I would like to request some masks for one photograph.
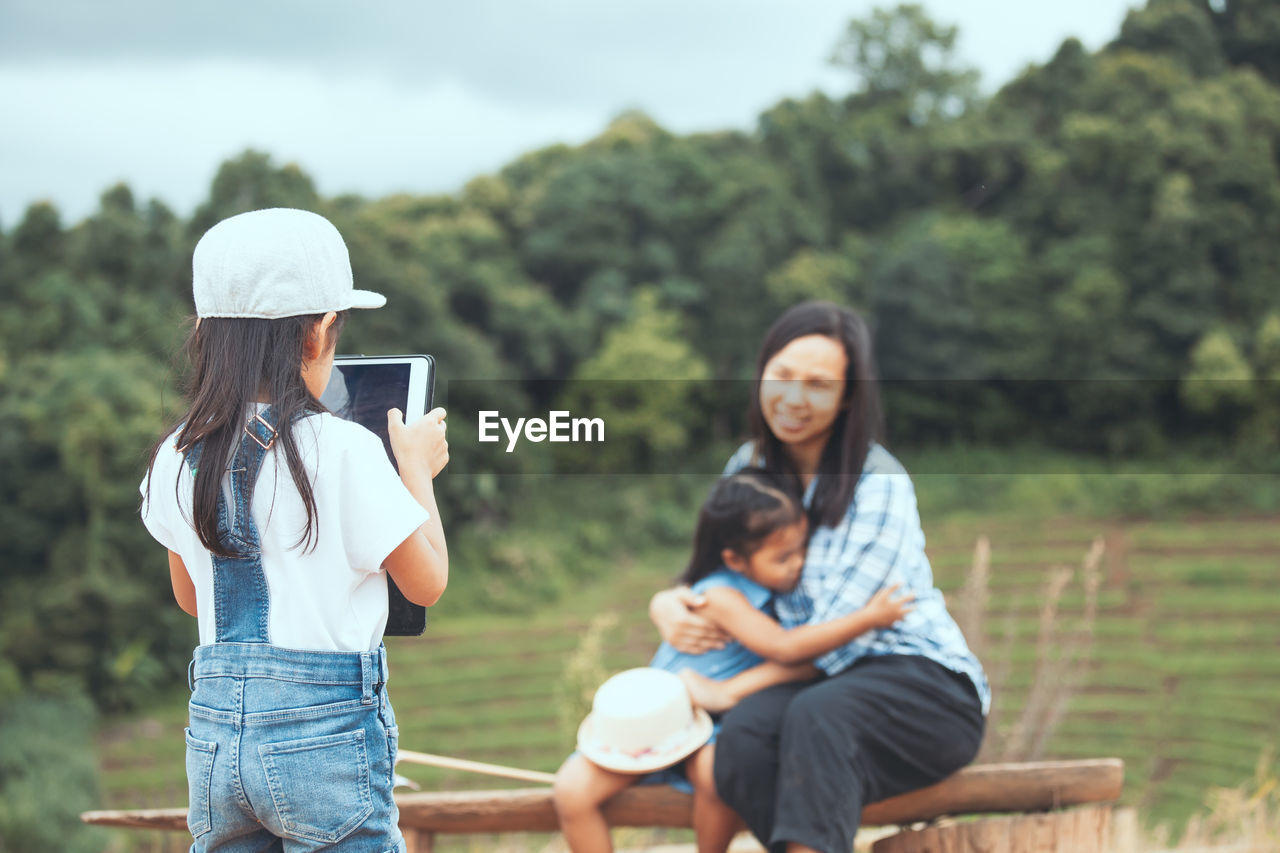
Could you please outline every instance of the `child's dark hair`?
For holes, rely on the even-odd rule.
[[[680,579],[681,583],[692,585],[723,565],[722,551],[728,549],[746,558],[754,553],[771,534],[778,530],[803,520],[805,513],[800,496],[795,492],[792,480],[758,468],[746,468],[722,478],[712,488],[699,513],[695,531],[692,557]]]
[[[278,417],[279,431],[275,446],[283,450],[289,472],[306,508],[307,522],[298,544],[313,544],[316,509],[314,494],[290,425],[299,415],[326,411],[323,405],[311,394],[300,373],[309,341],[324,313],[273,319],[245,318],[203,318],[197,322],[188,337],[185,350],[192,366],[189,392],[191,407],[178,421],[177,446],[184,449],[202,441],[201,462],[197,467],[193,489],[193,526],[203,546],[216,556],[237,556],[218,537],[218,501],[226,465],[239,443],[252,405],[259,400],[270,403]],[[338,312],[322,344],[326,352],[334,347],[345,321],[346,312]],[[148,469],[148,479],[162,445],[172,439],[172,429],[152,448]]]

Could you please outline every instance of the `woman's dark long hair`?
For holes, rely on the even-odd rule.
[[[218,537],[218,505],[225,466],[239,444],[252,405],[260,400],[270,404],[278,417],[279,433],[274,447],[283,449],[289,472],[306,508],[307,523],[298,545],[314,545],[316,508],[313,490],[290,425],[301,415],[326,411],[323,405],[312,395],[302,379],[301,368],[306,348],[325,314],[314,314],[276,319],[242,318],[204,318],[197,322],[186,340],[186,352],[192,366],[189,392],[190,408],[152,449],[148,466],[148,489],[157,454],[177,429],[176,446],[185,449],[202,442],[201,463],[197,467],[193,489],[193,525],[203,546],[217,556],[237,556]],[[323,346],[328,350],[335,345],[347,315],[341,311],[328,330]]]
[[[772,533],[803,520],[805,516],[800,497],[788,479],[758,468],[747,468],[718,480],[701,508],[695,530],[693,552],[689,563],[679,580],[683,584],[692,585],[720,567],[723,563],[722,552],[728,549],[748,559]]]
[[[767,470],[784,473],[799,483],[800,477],[783,444],[770,430],[765,420],[760,400],[761,385],[764,368],[771,358],[793,340],[815,334],[830,338],[841,344],[847,357],[844,394],[840,409],[819,462],[817,485],[807,513],[812,526],[836,526],[852,504],[857,484],[872,441],[883,441],[883,417],[869,329],[859,315],[847,308],[829,302],[811,301],[793,307],[781,315],[767,332],[758,355],[748,418],[756,453]]]

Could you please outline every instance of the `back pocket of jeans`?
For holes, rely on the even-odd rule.
[[[188,828],[193,837],[199,837],[211,830],[211,786],[215,755],[217,747],[216,743],[200,740],[193,737],[188,727],[185,731],[186,747],[186,756],[185,760],[189,791],[189,803],[187,819]]]
[[[258,749],[277,816],[286,834],[297,839],[332,844],[338,842],[365,821],[373,812],[370,785],[370,769],[363,730],[262,745]]]

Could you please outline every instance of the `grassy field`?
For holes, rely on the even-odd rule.
[[[1087,597],[1079,570],[1060,594],[1050,647],[1085,650],[1079,684],[1054,699],[1061,714],[1042,751],[1045,757],[1119,756],[1126,761],[1125,804],[1137,807],[1145,822],[1179,826],[1203,808],[1210,787],[1248,784],[1263,750],[1280,742],[1280,517],[1105,522],[1069,517],[1030,521],[1011,515],[953,517],[925,527],[937,583],[956,609],[973,565],[975,540],[985,534],[991,542],[987,605],[980,647],[995,684],[992,745],[1012,730],[1045,681],[1046,663],[1039,652],[1048,573],[1054,566],[1079,568],[1092,539],[1104,541],[1091,646],[1080,643]],[[552,772],[571,748],[573,727],[563,684],[595,614],[613,613],[617,621],[603,633],[602,673],[645,663],[656,641],[645,614],[650,592],[665,584],[685,556],[683,548],[664,548],[626,555],[589,585],[524,615],[456,615],[445,602],[433,612],[425,637],[388,641],[393,671],[391,686],[405,748]],[[104,807],[178,806],[186,801],[183,761],[184,689],[140,716],[106,720],[97,738]],[[503,787],[501,780],[402,764],[402,772],[428,790]],[[114,849],[168,850],[167,844],[144,833],[118,833]]]

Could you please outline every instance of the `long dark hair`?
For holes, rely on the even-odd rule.
[[[217,506],[226,465],[241,439],[250,408],[257,400],[270,403],[278,417],[279,433],[274,447],[283,449],[289,472],[306,508],[307,523],[298,545],[314,546],[316,508],[314,496],[291,426],[297,417],[326,410],[305,385],[300,372],[307,346],[325,314],[313,314],[276,319],[242,318],[204,318],[197,322],[186,340],[186,354],[193,366],[187,395],[191,401],[189,409],[153,447],[148,465],[148,497],[150,490],[150,478],[158,452],[177,429],[176,444],[184,450],[202,442],[201,463],[197,467],[193,489],[193,525],[203,546],[217,556],[237,556],[219,539]],[[347,314],[341,311],[330,326],[323,344],[326,351],[336,345]]]
[[[810,335],[823,335],[841,344],[847,357],[844,394],[841,407],[819,462],[817,484],[807,513],[812,526],[836,526],[853,501],[857,484],[872,441],[883,441],[884,426],[870,332],[862,318],[850,309],[829,302],[811,301],[793,307],[781,315],[767,332],[758,355],[748,417],[756,453],[767,470],[785,473],[799,485],[800,477],[783,444],[772,432],[766,423],[760,401],[761,382],[765,366],[774,355],[794,339]]]
[[[805,516],[800,497],[788,479],[758,468],[746,468],[718,480],[711,490],[699,513],[694,536],[693,552],[689,563],[679,580],[686,585],[695,583],[720,567],[723,562],[722,553],[726,548],[746,558],[750,557],[772,533],[802,520]]]

